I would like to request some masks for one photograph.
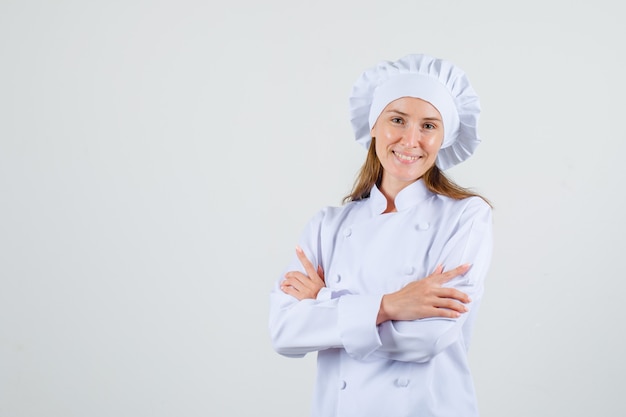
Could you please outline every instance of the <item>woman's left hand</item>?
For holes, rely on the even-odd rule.
[[[320,265],[316,269],[306,256],[300,247],[296,247],[296,254],[304,269],[306,274],[299,271],[290,271],[285,274],[285,278],[281,284],[281,290],[287,294],[291,295],[299,300],[308,299],[315,299],[321,288],[325,287],[324,273]]]

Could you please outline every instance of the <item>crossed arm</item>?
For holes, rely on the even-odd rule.
[[[443,272],[443,266],[439,265],[431,274],[423,279],[411,282],[396,292],[385,294],[382,298],[376,321],[377,325],[387,321],[410,321],[425,318],[441,317],[446,318],[457,318],[467,311],[466,304],[471,301],[468,295],[454,288],[442,287],[445,283],[458,276],[466,273],[470,268],[471,264],[464,264],[448,271]],[[316,269],[300,247],[296,247],[296,254],[304,269],[305,273],[296,270],[287,272],[281,286],[281,290],[299,300],[316,298],[319,291],[325,286],[324,273],[320,265]]]

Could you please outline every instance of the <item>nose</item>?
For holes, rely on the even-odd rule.
[[[413,148],[418,147],[422,138],[422,133],[419,125],[414,125],[407,127],[404,131],[401,142],[402,145],[408,148]]]

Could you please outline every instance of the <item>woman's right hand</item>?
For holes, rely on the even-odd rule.
[[[325,287],[324,272],[320,264],[316,269],[306,256],[301,247],[296,247],[296,254],[306,273],[295,271],[290,271],[285,274],[285,277],[281,284],[281,290],[285,293],[291,295],[299,300],[308,299],[315,299],[320,290]]]
[[[425,318],[437,317],[452,318],[457,318],[468,310],[465,304],[471,301],[468,295],[454,288],[441,287],[442,285],[457,276],[462,275],[470,269],[471,264],[465,264],[443,273],[443,266],[438,266],[432,274],[420,280],[409,283],[398,291],[383,296],[377,319],[377,324],[391,320],[403,320],[410,321]]]

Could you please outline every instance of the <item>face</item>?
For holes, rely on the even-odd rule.
[[[443,141],[444,133],[442,118],[438,110],[428,102],[417,98],[405,97],[393,101],[387,105],[378,118],[371,132],[372,137],[376,137],[375,150],[383,168],[381,189],[390,193],[395,194],[403,188],[421,178],[425,172],[435,164],[437,154]]]

